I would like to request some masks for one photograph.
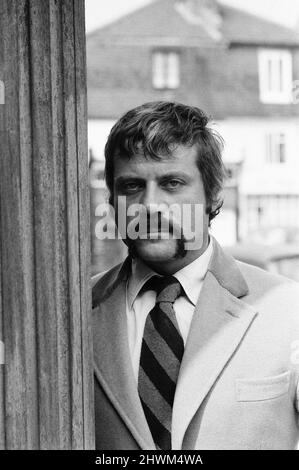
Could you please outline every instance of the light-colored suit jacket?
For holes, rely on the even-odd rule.
[[[214,239],[214,251],[193,318],[181,366],[174,400],[172,426],[172,446],[173,450],[234,449],[295,449],[298,443],[299,425],[299,284],[236,261],[224,252]],[[137,450],[143,449],[156,450],[142,409],[132,368],[129,351],[126,318],[126,282],[130,273],[130,264],[128,260],[94,280],[93,297],[95,380],[96,449]]]

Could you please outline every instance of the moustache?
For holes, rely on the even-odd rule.
[[[148,238],[152,234],[167,234],[172,235],[176,234],[181,235],[183,229],[174,226],[174,224],[168,219],[164,218],[162,213],[158,213],[154,214],[147,214],[146,223],[136,223],[136,231],[140,236]]]

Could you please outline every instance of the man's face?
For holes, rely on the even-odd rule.
[[[119,158],[115,159],[114,170],[114,206],[117,210],[118,196],[125,196],[126,203],[122,210],[127,211],[132,204],[139,204],[146,207],[148,214],[154,214],[155,206],[162,205],[169,207],[174,204],[181,206],[199,204],[203,204],[203,214],[201,230],[203,230],[203,237],[207,236],[208,230],[208,216],[206,212],[206,202],[204,188],[201,176],[197,166],[197,147],[177,146],[173,151],[171,156],[166,156],[157,161],[139,154],[130,159]],[[132,247],[135,254],[148,263],[159,263],[174,260],[178,255],[182,242],[170,236],[165,239],[158,234],[154,234],[152,229],[148,229],[148,239],[124,240],[126,244]],[[170,226],[177,227],[177,220],[170,217]],[[127,230],[133,217],[126,217]],[[184,229],[180,220],[179,224],[184,238]]]

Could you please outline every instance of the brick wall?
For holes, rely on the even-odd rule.
[[[156,90],[152,88],[151,73],[151,60],[152,48],[144,46],[116,46],[102,45],[94,38],[87,43],[88,63],[89,109],[90,117],[109,118],[116,118],[125,111],[144,102],[154,100],[175,100],[194,105],[200,106],[215,118],[220,119],[230,116],[286,116],[299,116],[299,105],[266,105],[259,102],[259,90],[257,48],[240,46],[227,49],[212,49],[208,50],[192,48],[180,49],[181,79],[181,87],[176,90]],[[299,51],[293,53],[294,59],[294,79],[299,79]]]

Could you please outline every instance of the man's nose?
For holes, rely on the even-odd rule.
[[[149,209],[151,205],[153,205],[158,204],[162,202],[160,199],[159,188],[158,188],[156,183],[152,181],[151,181],[149,182],[148,182],[144,191],[141,199],[140,204],[143,204],[145,207]]]

